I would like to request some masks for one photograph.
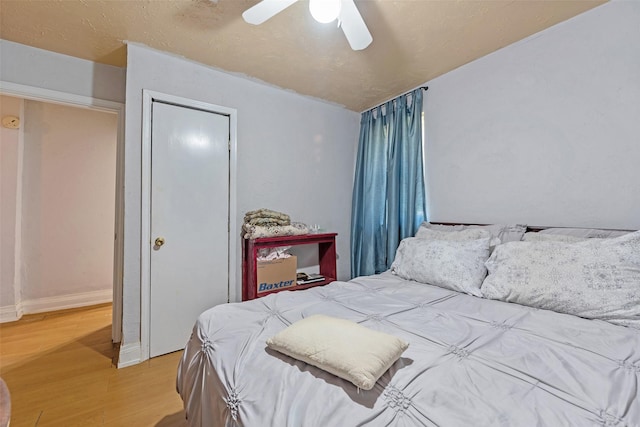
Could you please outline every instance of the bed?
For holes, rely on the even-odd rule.
[[[177,385],[190,426],[597,426],[640,427],[640,335],[638,310],[640,298],[640,232],[606,240],[615,243],[575,242],[524,242],[495,245],[495,238],[485,239],[488,252],[482,264],[490,270],[481,279],[479,296],[469,289],[455,287],[469,275],[461,276],[444,248],[460,248],[468,243],[428,243],[412,238],[418,249],[402,244],[391,271],[301,291],[285,291],[252,301],[217,306],[201,314],[186,347],[178,369]],[[319,313],[352,321],[371,329],[386,332],[402,339],[411,345],[369,391],[361,390],[349,382],[310,365],[267,348],[266,340],[299,320]],[[535,272],[530,272],[526,283],[512,256],[510,268],[501,270],[512,251],[553,253],[558,266],[585,253],[607,267],[607,257],[598,251],[601,245],[614,254],[611,262],[625,262],[627,277],[600,271],[583,294],[572,289],[566,302],[556,289],[541,299]],[[408,278],[398,262],[404,257],[405,262],[424,247],[446,254],[438,260],[455,280],[437,286]],[[603,292],[608,296],[622,292],[621,308],[599,300],[595,315],[591,306],[578,305],[588,319],[571,313],[573,301],[593,297],[589,292]],[[516,284],[505,290],[499,280],[487,284],[487,278],[501,276]],[[536,269],[535,254],[527,253],[526,269]],[[549,280],[571,282],[571,277],[554,272]],[[516,300],[531,292],[532,307]],[[558,312],[558,300],[565,312]],[[576,275],[568,266],[567,275]],[[545,309],[549,303],[557,310]],[[560,256],[568,250],[567,260]],[[431,280],[442,283],[441,276]]]

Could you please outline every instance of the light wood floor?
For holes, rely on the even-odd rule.
[[[19,321],[0,325],[0,375],[6,382],[11,393],[12,407],[11,427],[31,426],[144,426],[177,427],[186,426],[182,409],[182,402],[175,389],[176,370],[182,351],[152,359],[139,365],[117,370],[112,363],[116,350],[111,341],[111,304],[85,308],[25,316]]]

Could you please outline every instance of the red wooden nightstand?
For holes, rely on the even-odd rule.
[[[321,234],[308,234],[304,235],[275,237],[252,239],[243,239],[242,250],[242,301],[254,299],[282,290],[297,290],[306,289],[317,286],[321,286],[336,280],[337,275],[336,270],[336,248],[335,239],[338,233],[325,233]],[[308,245],[309,244],[318,244],[320,274],[326,277],[324,281],[280,289],[271,290],[257,293],[256,281],[257,255],[259,249],[286,246]]]

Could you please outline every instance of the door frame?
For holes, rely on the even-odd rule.
[[[123,307],[122,300],[123,278],[124,228],[124,136],[125,104],[118,102],[37,87],[19,84],[0,80],[0,94],[17,97],[25,99],[112,113],[117,115],[116,170],[115,195],[115,208],[113,277],[112,314],[112,339],[113,343],[120,343],[122,336],[122,317]],[[13,286],[20,287],[20,282],[16,279]],[[15,273],[19,275],[19,269]]]
[[[236,279],[235,275],[237,240],[231,233],[236,229],[236,187],[237,165],[237,110],[232,108],[149,90],[143,88],[142,125],[141,204],[140,278],[141,286],[140,315],[141,361],[148,360],[150,356],[150,303],[151,235],[151,165],[152,105],[154,101],[171,104],[176,106],[195,109],[228,116],[229,120],[229,176],[228,221],[228,263],[227,267],[228,277],[228,290],[227,301],[236,301]]]

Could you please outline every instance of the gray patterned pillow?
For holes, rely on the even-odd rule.
[[[419,226],[418,234],[421,230],[426,229],[443,232],[452,232],[473,229],[481,229],[490,232],[494,238],[492,241],[491,246],[493,247],[501,243],[504,243],[512,241],[520,241],[525,233],[527,226],[518,224],[506,225],[501,224],[481,225],[449,225],[433,224],[428,222],[424,222]]]
[[[572,243],[581,242],[589,239],[585,237],[578,237],[569,235],[555,234],[542,234],[539,232],[526,232],[521,240],[531,242],[550,241]]]
[[[398,247],[395,259],[391,267],[391,272],[396,275],[405,279],[433,285],[481,297],[480,287],[486,274],[485,262],[489,256],[489,244],[490,238],[479,239],[468,241],[455,241],[433,240],[414,237],[403,239]]]
[[[554,242],[514,242],[497,247],[486,264],[489,273],[481,287],[484,297],[571,314],[587,318],[604,320],[617,324],[640,329],[640,232],[636,232],[612,239],[591,239],[587,241],[574,243]]]
[[[618,230],[597,229],[579,228],[564,228],[550,228],[539,231],[540,234],[547,235],[555,235],[559,234],[584,238],[616,238],[630,233],[630,231]]]
[[[475,229],[466,229],[458,231],[443,231],[435,230],[423,227],[420,227],[414,236],[417,238],[436,240],[459,241],[467,241],[485,238],[489,238],[493,235],[487,230],[477,228]]]

